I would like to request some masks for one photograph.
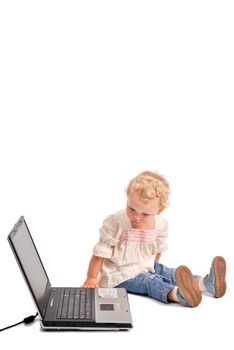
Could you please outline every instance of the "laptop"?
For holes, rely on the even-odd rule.
[[[128,330],[133,327],[127,293],[125,289],[121,288],[88,288],[52,287],[49,279],[23,215],[17,222],[8,236],[8,240],[33,299],[36,305],[41,321],[41,327],[45,330]]]

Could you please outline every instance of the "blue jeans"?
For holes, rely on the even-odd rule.
[[[116,286],[118,288],[125,288],[128,292],[136,294],[145,295],[162,302],[168,303],[167,296],[170,291],[176,286],[175,272],[176,268],[169,268],[155,261],[154,267],[155,273],[149,272],[145,272],[141,273],[135,277],[128,280]]]

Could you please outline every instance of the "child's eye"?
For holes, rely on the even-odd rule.
[[[143,216],[149,216],[151,214],[143,213]]]
[[[131,211],[135,211],[135,209],[130,207],[129,207]]]

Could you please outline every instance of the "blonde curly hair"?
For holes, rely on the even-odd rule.
[[[144,171],[139,174],[130,181],[126,191],[128,196],[130,192],[135,192],[144,198],[148,199],[152,199],[156,197],[160,199],[162,206],[166,208],[169,204],[169,199],[170,189],[168,181],[161,175],[157,172],[153,171]]]

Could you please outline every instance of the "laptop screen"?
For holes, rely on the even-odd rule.
[[[12,248],[15,255],[17,261],[19,265],[36,303],[41,315],[43,315],[43,299],[49,280],[34,243],[26,223],[23,217],[21,217],[16,224],[11,232],[8,237],[9,242]]]

